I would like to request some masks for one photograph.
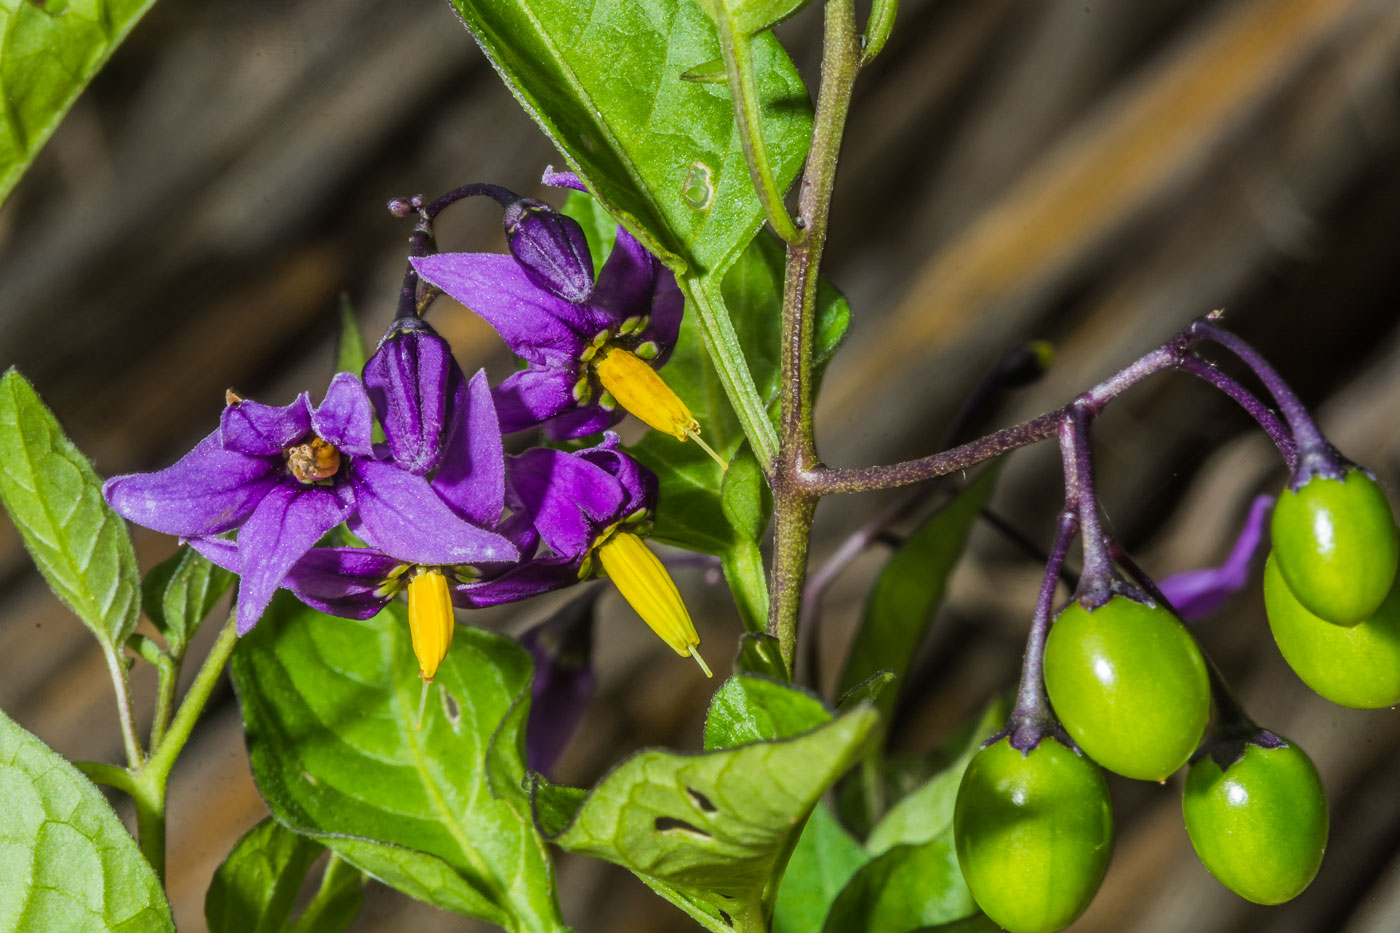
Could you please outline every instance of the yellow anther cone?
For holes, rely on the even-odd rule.
[[[699,639],[688,612],[672,579],[659,559],[651,552],[637,535],[625,532],[616,532],[598,549],[597,554],[606,574],[637,613],[678,655],[693,657],[708,678],[712,673],[697,651]]]
[[[605,349],[595,364],[597,374],[604,387],[624,409],[654,429],[682,440],[690,437],[724,468],[728,465],[699,436],[700,425],[684,403],[651,366],[628,350],[615,347]]]
[[[428,569],[417,572],[407,584],[410,633],[414,651],[419,663],[421,677],[426,682],[431,682],[448,650],[455,630],[455,620],[446,577],[439,570]]]

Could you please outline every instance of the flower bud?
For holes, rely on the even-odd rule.
[[[426,323],[416,318],[401,318],[393,322],[364,368],[364,385],[383,426],[389,451],[397,464],[415,475],[426,475],[438,465],[442,457],[444,435],[448,417],[449,392],[452,382],[461,380],[448,343]]]
[[[510,251],[534,284],[569,302],[582,303],[591,296],[594,285],[594,270],[585,235],[580,225],[571,218],[534,199],[520,198],[505,206],[504,223]]]

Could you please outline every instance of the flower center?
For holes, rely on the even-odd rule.
[[[337,471],[340,464],[340,454],[337,448],[318,437],[314,437],[308,442],[293,447],[285,451],[288,467],[297,480],[307,485],[332,477]]]

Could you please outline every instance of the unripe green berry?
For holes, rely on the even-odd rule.
[[[1328,834],[1328,810],[1320,778],[1310,758],[1296,745],[1270,749],[1247,743],[1243,756],[1223,770],[1211,756],[1204,756],[1190,767],[1183,797],[1183,815],[1188,835],[1201,862],[1220,882],[1245,899],[1269,906],[1292,900],[1309,885],[1321,865]]]
[[[1054,738],[1045,738],[1025,756],[1004,738],[979,752],[971,761],[960,784],[954,812],[954,838],[959,864],[973,897],[989,918],[1012,933],[1050,933],[1067,927],[1087,908],[1105,875],[1112,847],[1112,815],[1107,785],[1098,767]]]
[[[1105,768],[1130,778],[1161,781],[1183,765],[1199,743],[1210,714],[1209,682],[1204,660],[1191,634],[1169,610],[1116,595],[1093,612],[1074,602],[1061,613],[1050,630],[1045,649],[1045,683],[1054,710],[1071,737],[1084,752]]]
[[[1341,625],[1354,625],[1374,613],[1390,591],[1400,562],[1400,538],[1388,501],[1376,481],[1359,469],[1350,469],[1340,481],[1316,475],[1295,492],[1285,488],[1275,507],[1271,524],[1274,551],[1283,577],[1301,604],[1316,616]]]
[[[1400,704],[1400,585],[1394,585],[1382,605],[1367,619],[1349,627],[1333,624],[1313,614],[1301,603],[1281,573],[1275,554],[1271,554],[1265,566],[1264,587],[1266,611],[1273,636],[1286,662],[1310,688],[1333,703],[1359,709],[1383,708]]]

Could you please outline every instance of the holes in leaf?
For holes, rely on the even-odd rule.
[[[734,925],[732,918],[729,914],[722,909],[718,909],[718,913],[725,924],[732,928]]]
[[[460,732],[460,707],[454,696],[446,689],[440,690],[444,714],[455,732]]]
[[[699,809],[706,813],[713,813],[717,811],[717,807],[703,794],[693,788],[687,787],[685,789]]]
[[[707,839],[712,838],[710,834],[683,820],[671,817],[656,817],[654,823],[655,829],[660,832],[666,832],[681,831],[691,833]]]

